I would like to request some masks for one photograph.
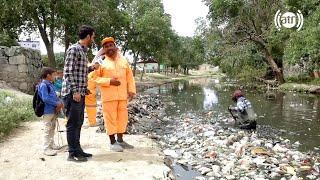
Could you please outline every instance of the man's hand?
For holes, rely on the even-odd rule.
[[[87,88],[85,94],[88,95],[92,94],[90,90],[88,89]]]
[[[78,92],[77,92],[73,94],[73,100],[77,102],[80,102],[81,98],[81,94]]]
[[[228,108],[229,112],[231,109],[231,111],[236,109],[230,105]]]
[[[128,92],[128,98],[129,102],[132,101],[135,95],[136,94],[132,92]]]
[[[95,70],[99,69],[100,66],[99,63],[96,62],[96,64],[95,62],[93,66]]]
[[[112,78],[110,81],[110,85],[117,86],[118,86],[122,83],[116,79],[118,78]]]
[[[88,67],[88,73],[89,73],[100,68],[98,67],[100,66],[99,63],[95,63],[91,65]]]

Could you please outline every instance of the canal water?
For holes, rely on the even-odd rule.
[[[247,89],[243,87],[246,98],[251,101],[258,116],[258,124],[257,133],[263,136],[268,136],[272,137],[273,133],[279,135],[285,139],[289,139],[293,143],[299,141],[301,144],[298,150],[305,151],[310,151],[319,152],[320,144],[320,97],[315,95],[290,92],[271,91],[265,90]],[[221,81],[214,79],[202,78],[204,79],[196,79],[171,83],[149,89],[144,92],[159,94],[166,98],[167,104],[172,104],[167,109],[167,114],[173,116],[188,112],[192,112],[205,115],[211,113],[212,115],[208,121],[214,121],[218,119],[232,118],[227,110],[227,106],[234,104],[231,99],[231,95],[233,91],[241,86],[235,83],[226,81]]]

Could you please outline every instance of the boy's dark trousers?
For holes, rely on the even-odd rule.
[[[84,121],[85,96],[81,96],[81,98],[80,102],[77,102],[73,100],[73,98],[72,94],[66,95],[68,96],[63,97],[63,100],[65,108],[65,114],[68,120],[66,125],[67,135],[67,140],[69,148],[69,154],[72,155],[77,155],[83,151],[80,144],[80,138],[81,128]]]

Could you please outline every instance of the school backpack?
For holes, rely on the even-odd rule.
[[[45,104],[41,98],[41,96],[39,94],[38,88],[37,86],[33,97],[33,108],[35,113],[37,117],[41,117],[44,113],[44,110]],[[48,93],[50,93],[50,87],[46,85],[48,90]],[[39,86],[41,84],[40,82]]]

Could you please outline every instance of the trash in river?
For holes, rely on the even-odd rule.
[[[207,179],[211,177],[229,179],[245,179],[244,177],[251,179],[279,179],[284,178],[289,179],[314,178],[319,178],[319,168],[316,164],[320,159],[314,154],[309,154],[298,151],[297,148],[300,144],[300,142],[291,143],[289,139],[284,139],[277,135],[272,138],[265,138],[261,137],[255,132],[241,130],[228,126],[222,126],[220,122],[224,120],[223,116],[215,122],[208,123],[204,117],[191,113],[185,113],[178,116],[171,116],[162,129],[161,135],[158,141],[162,148],[166,150],[165,154],[169,155],[176,161],[186,166],[191,166],[193,170],[197,171],[204,176],[197,175],[189,179]]]

